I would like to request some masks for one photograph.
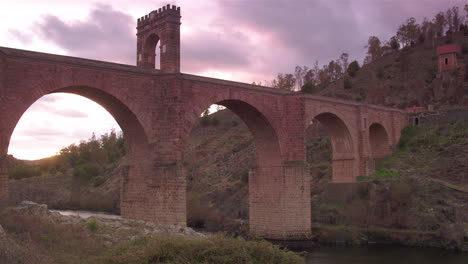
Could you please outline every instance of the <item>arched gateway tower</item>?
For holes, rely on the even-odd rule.
[[[160,71],[171,73],[180,73],[180,7],[167,5],[162,8],[155,10],[137,20],[137,66],[140,67],[150,69],[155,69],[156,60],[160,59]],[[156,58],[156,47],[159,42],[160,50],[160,58]]]
[[[311,123],[320,122],[330,131],[333,154],[333,182],[354,182],[358,176],[373,173],[373,160],[387,155],[398,141],[401,129],[407,124],[407,113],[401,110],[271,88],[180,73],[180,8],[168,5],[139,19],[137,26],[137,66],[127,65],[0,47],[0,199],[8,199],[8,171],[7,152],[11,136],[16,125],[23,114],[36,100],[47,94],[59,92],[72,93],[87,97],[104,107],[118,122],[129,143],[129,156],[121,170],[121,217],[153,221],[166,225],[186,226],[186,172],[183,167],[185,146],[192,128],[196,125],[203,110],[214,104],[223,105],[241,118],[253,135],[258,158],[255,167],[249,174],[249,226],[251,235],[274,239],[301,239],[311,237],[310,173],[306,165],[305,130]],[[159,41],[161,48],[161,70],[155,70],[155,47]]]

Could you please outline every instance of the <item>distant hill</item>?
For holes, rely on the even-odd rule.
[[[319,92],[320,95],[360,101],[373,104],[402,108],[410,106],[426,106],[430,104],[437,106],[446,105],[468,105],[468,81],[467,76],[458,76],[453,72],[438,75],[438,57],[436,51],[436,46],[446,44],[447,42],[459,44],[464,50],[464,64],[468,66],[468,36],[464,36],[461,30],[453,34],[448,41],[446,37],[436,39],[433,43],[429,41],[404,48],[397,51],[389,51],[380,58],[362,67],[357,73],[355,77],[349,77],[351,84],[351,89],[344,89],[344,78],[335,81]]]

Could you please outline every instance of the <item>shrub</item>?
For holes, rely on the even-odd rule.
[[[392,49],[397,50],[400,48],[400,45],[398,41],[394,36],[392,39],[391,37],[391,40],[390,45]]]
[[[93,178],[92,182],[94,187],[97,187],[103,184],[106,180],[106,178],[102,176],[98,176],[94,178]]]
[[[200,124],[201,122],[202,127],[206,127],[210,125],[211,123],[210,117],[206,115],[207,116],[203,116],[200,120]]]
[[[384,76],[384,72],[383,68],[378,68],[376,73],[376,77],[380,79],[382,79]]]
[[[316,86],[312,83],[309,82],[305,84],[301,87],[301,92],[312,94],[313,93],[316,91]]]
[[[343,85],[344,89],[351,89],[352,87],[352,85],[350,80],[346,75],[344,78]]]
[[[468,54],[468,42],[464,42],[462,45],[462,53],[464,54]]]
[[[357,71],[359,71],[360,67],[358,62],[355,60],[349,64],[347,71],[350,76],[353,77],[357,74]]]
[[[220,122],[218,118],[217,117],[213,117],[211,120],[211,122],[210,122],[212,126],[218,126]]]
[[[76,166],[73,170],[73,176],[78,179],[84,180],[88,180],[97,176],[99,172],[99,168],[97,165],[93,164],[83,164]]]
[[[250,263],[289,264],[295,264],[304,263],[304,259],[296,253],[286,250],[281,249],[277,246],[265,241],[247,241],[241,238],[229,238],[222,235],[213,235],[206,237],[195,237],[191,238],[178,236],[157,238],[142,238],[128,243],[103,255],[96,263],[110,264],[139,263],[221,263],[225,264]]]
[[[41,172],[38,166],[32,165],[34,166],[22,166],[14,168],[12,168],[9,170],[9,174],[10,178],[15,179],[20,179],[27,178],[36,177],[41,175]]]
[[[241,171],[240,178],[243,183],[248,183],[249,179],[249,171],[248,169],[244,169]]]
[[[85,225],[88,230],[92,232],[96,232],[99,228],[99,226],[96,220],[94,219],[88,219],[85,221]]]
[[[232,126],[234,127],[238,126],[238,121],[234,120],[232,122]]]
[[[425,78],[426,83],[432,83],[433,80],[436,79],[438,70],[436,66],[433,67],[432,67],[427,71],[427,75],[426,80]]]

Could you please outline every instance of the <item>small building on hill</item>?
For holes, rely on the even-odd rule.
[[[455,44],[447,44],[449,45],[445,45],[439,46],[437,48],[437,52],[439,59],[439,72],[447,71],[452,70],[459,68],[463,69],[464,67],[462,60],[461,51],[461,49],[459,45]]]

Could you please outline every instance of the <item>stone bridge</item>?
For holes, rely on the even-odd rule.
[[[186,174],[182,165],[184,160],[184,148],[191,130],[204,110],[213,104],[225,106],[239,116],[246,124],[253,135],[258,156],[257,167],[249,173],[249,202],[250,232],[256,236],[275,239],[298,239],[310,237],[311,230],[310,176],[306,167],[305,131],[312,122],[320,122],[328,129],[333,148],[333,182],[355,182],[357,176],[370,174],[374,171],[373,161],[388,154],[399,139],[401,130],[407,123],[407,115],[400,110],[253,85],[180,73],[180,8],[166,6],[138,20],[137,35],[137,66],[127,65],[6,48],[0,48],[0,155],[6,155],[13,130],[23,114],[35,101],[47,94],[62,92],[80,95],[90,99],[104,107],[116,120],[124,132],[130,148],[128,165],[122,170],[121,197],[121,213],[123,217],[155,221],[168,225],[186,225]],[[8,169],[0,157],[0,194],[5,200],[8,196]],[[156,43],[161,47],[161,70],[154,69]]]

